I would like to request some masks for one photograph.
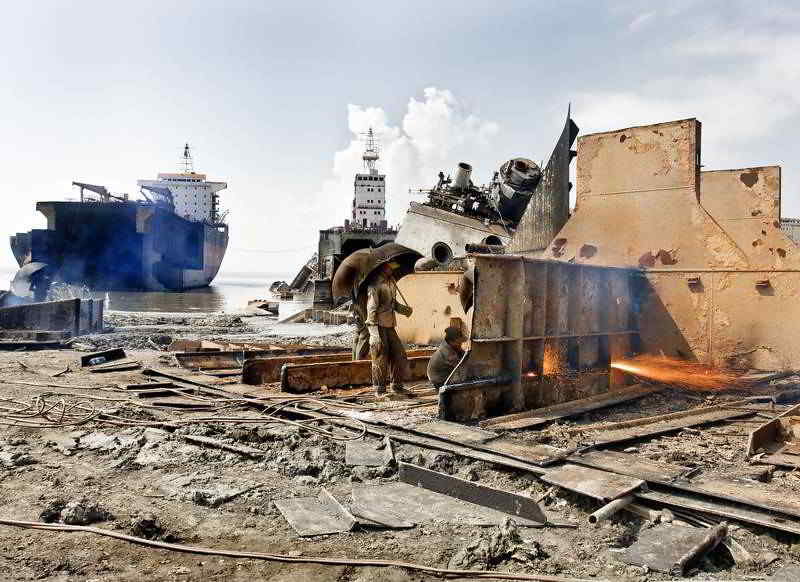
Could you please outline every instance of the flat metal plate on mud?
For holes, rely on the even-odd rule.
[[[356,520],[345,508],[340,505],[327,490],[322,489],[318,497],[304,497],[275,500],[274,503],[287,521],[300,536],[311,536],[345,532],[351,530],[355,524]]]
[[[486,430],[480,428],[447,421],[434,421],[417,425],[412,428],[417,432],[429,435],[443,437],[463,443],[477,444],[481,444],[498,437],[498,433]]]
[[[453,497],[401,482],[396,482],[373,486],[354,487],[352,494],[353,498],[353,505],[375,512],[393,514],[404,520],[422,523],[437,520],[455,524],[482,526],[498,525],[508,518],[508,514],[486,507],[462,501]],[[514,517],[515,522],[520,526],[529,527],[542,527],[542,523]]]
[[[372,440],[347,441],[345,445],[345,464],[349,466],[383,466],[389,464],[394,458],[393,452],[391,444],[388,438],[379,443]]]
[[[547,523],[547,518],[536,502],[532,498],[492,488],[462,479],[406,463],[399,463],[399,480],[406,483],[467,502],[499,511],[511,516],[516,520],[522,519],[541,524]]]
[[[675,570],[682,558],[700,546],[710,533],[708,529],[703,529],[673,525],[665,525],[650,529],[642,530],[637,541],[620,554],[620,560],[628,564],[643,567],[647,567],[655,571],[669,573]],[[714,549],[711,547],[706,550]]]
[[[549,471],[541,478],[545,482],[604,501],[609,501],[626,495],[641,487],[645,482],[640,479],[576,465],[566,464],[561,467]]]
[[[507,455],[513,458],[541,466],[550,464],[561,459],[565,456],[566,450],[544,444],[527,444],[527,443],[503,438],[499,438],[490,442],[483,444],[482,449]]]
[[[578,454],[573,454],[566,459],[571,463],[586,466],[619,474],[644,479],[648,481],[671,481],[687,473],[689,468],[678,465],[661,462],[656,462],[638,457],[633,454],[602,450],[593,450]]]
[[[377,511],[357,505],[352,505],[350,511],[357,520],[359,524],[369,527],[374,527],[390,529],[407,529],[415,526],[414,522],[406,520],[395,514],[385,510]]]

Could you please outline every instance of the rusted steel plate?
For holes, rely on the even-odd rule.
[[[610,501],[629,494],[642,486],[645,482],[639,479],[586,467],[570,464],[566,464],[560,467],[548,470],[541,479],[546,482],[585,495],[604,501]]]
[[[770,421],[757,428],[749,434],[747,455],[751,457],[758,454],[765,454],[757,458],[758,462],[791,467],[800,467],[800,427],[800,405],[796,405]]]
[[[659,481],[664,482],[673,480],[687,473],[688,468],[677,465],[643,459],[631,454],[601,450],[603,451],[592,450],[583,453],[570,455],[567,460],[572,463],[651,481]]]
[[[546,248],[569,218],[569,194],[570,190],[569,171],[572,158],[571,147],[578,133],[578,128],[571,118],[568,110],[566,122],[549,160],[543,171],[541,179],[534,192],[524,214],[518,225],[509,247],[511,252],[521,254]]]
[[[270,357],[266,358],[259,357],[245,360],[241,373],[243,383],[250,385],[263,385],[280,381],[281,368],[285,364],[303,364],[322,363],[342,361],[352,361],[351,352],[340,352],[338,353],[300,356],[294,355]],[[431,356],[434,351],[433,349],[407,350],[407,357]]]
[[[508,430],[537,427],[559,419],[575,416],[591,411],[638,399],[659,391],[657,387],[638,385],[627,387],[622,387],[610,392],[551,406],[514,414],[491,418],[479,423],[483,427],[491,427],[499,429]]]
[[[385,438],[382,442],[376,442],[372,440],[346,441],[345,446],[345,464],[349,466],[383,466],[392,462],[394,458],[393,450],[389,439]]]
[[[516,519],[535,522],[542,524],[547,523],[547,517],[534,500],[526,496],[522,496],[496,489],[491,488],[445,474],[423,468],[415,465],[399,463],[399,481],[435,492],[453,497],[466,502],[487,507],[512,516]]]
[[[297,393],[304,393],[318,390],[324,386],[330,389],[347,386],[366,385],[372,383],[371,362],[365,359],[364,361],[352,361],[309,364],[288,364],[283,366],[281,374],[281,389],[286,392]],[[430,357],[426,356],[408,357],[408,376],[404,381],[409,382],[427,379],[427,367]]]
[[[510,456],[510,457],[535,464],[541,466],[545,466],[564,459],[565,455],[565,450],[545,444],[530,444],[503,438],[499,438],[485,443],[480,446],[482,450],[495,452]]]
[[[688,565],[714,549],[727,533],[727,526],[719,525],[708,529],[666,524],[654,528],[642,530],[636,542],[624,550],[619,557],[622,562],[661,572],[682,575]]]
[[[425,422],[412,426],[415,431],[426,435],[441,436],[451,439],[458,442],[479,444],[484,443],[499,436],[497,433],[466,425],[445,421],[435,421],[431,422]]]
[[[325,354],[333,352],[345,353],[341,348],[329,347],[288,347],[279,349],[235,350],[204,352],[189,352],[173,354],[180,365],[185,368],[192,370],[199,370],[228,369],[242,366],[247,359],[276,356]]]
[[[397,515],[384,510],[380,511],[369,509],[353,504],[350,508],[351,514],[357,519],[358,523],[365,526],[392,529],[407,529],[415,526],[414,522],[406,520]]]
[[[467,502],[446,494],[402,482],[394,482],[375,486],[354,486],[352,491],[353,505],[377,513],[383,513],[399,516],[403,519],[417,523],[424,523],[436,520],[464,525],[488,526],[501,524],[509,515],[486,506]],[[515,517],[515,521],[521,526],[530,527],[542,527],[544,523]]]
[[[311,536],[345,532],[351,530],[357,521],[328,491],[323,488],[317,498],[307,497],[274,500],[275,505],[295,531],[301,536]]]
[[[697,409],[697,414],[690,415],[682,417],[624,429],[601,432],[595,435],[584,435],[584,442],[592,442],[596,446],[608,445],[666,434],[684,428],[713,423],[735,418],[752,415],[753,411],[732,410],[721,407],[707,407],[712,409],[701,408]]]
[[[783,515],[777,515],[771,511],[719,499],[703,498],[691,493],[673,490],[668,492],[660,491],[637,492],[635,496],[639,499],[663,506],[674,508],[687,509],[710,515],[756,525],[800,535],[800,519]]]

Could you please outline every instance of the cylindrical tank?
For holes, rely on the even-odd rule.
[[[455,189],[464,190],[469,187],[471,173],[472,171],[472,166],[465,162],[460,162],[457,167],[451,187]]]

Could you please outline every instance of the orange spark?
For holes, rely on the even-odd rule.
[[[715,368],[699,363],[661,356],[641,355],[633,358],[611,362],[611,368],[618,369],[639,377],[661,383],[679,386],[690,390],[709,391],[717,390],[737,385],[739,374],[731,370]]]

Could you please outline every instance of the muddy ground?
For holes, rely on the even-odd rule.
[[[76,365],[84,351],[122,345],[130,357],[148,366],[179,371],[165,345],[177,338],[238,339],[323,345],[349,345],[352,330],[300,325],[286,330],[266,319],[229,316],[178,316],[111,314],[108,319],[114,332],[77,339],[68,351],[0,352],[0,398],[26,402],[43,393],[51,404],[62,398],[129,420],[137,426],[122,426],[95,421],[79,426],[36,428],[0,425],[0,519],[86,523],[138,536],[199,546],[294,555],[401,560],[446,568],[450,563],[475,568],[591,579],[664,580],[670,576],[619,563],[618,554],[653,524],[625,511],[598,526],[590,526],[586,517],[601,504],[558,489],[541,503],[552,520],[573,524],[576,528],[506,529],[431,521],[406,530],[357,529],[347,533],[301,539],[274,506],[273,500],[298,496],[316,496],[323,486],[346,506],[354,484],[377,484],[397,480],[396,466],[350,468],[344,464],[344,444],[296,426],[279,423],[197,422],[163,430],[154,427],[203,417],[252,418],[254,411],[240,408],[201,412],[154,407],[120,390],[119,386],[146,381],[139,371],[94,374]],[[176,553],[83,533],[40,531],[0,526],[0,580],[137,580],[409,581],[439,579],[402,569],[292,564]],[[749,468],[743,443],[756,418],[681,432],[619,448],[648,458],[699,467],[709,474],[738,475]],[[735,564],[726,549],[719,547],[689,572],[690,578],[762,580],[784,567],[800,565],[800,538],[751,526],[733,525],[733,536],[752,556],[751,562]],[[403,444],[395,445],[396,458],[538,499],[551,488],[531,474]],[[564,446],[579,439],[564,429],[575,424],[623,420],[689,408],[711,399],[736,398],[736,394],[708,396],[668,390],[639,401],[590,414],[537,431],[516,433],[523,440]],[[265,452],[257,459],[189,443],[181,435],[201,435]],[[800,479],[789,471],[777,471],[765,486],[779,495],[798,495]],[[232,380],[201,377],[203,382],[224,384],[226,388],[261,395],[277,389],[244,387]],[[434,407],[399,412],[405,418],[434,417]],[[475,545],[483,539],[489,556],[475,558]],[[226,496],[251,489],[229,500]],[[69,366],[72,371],[54,377]]]

